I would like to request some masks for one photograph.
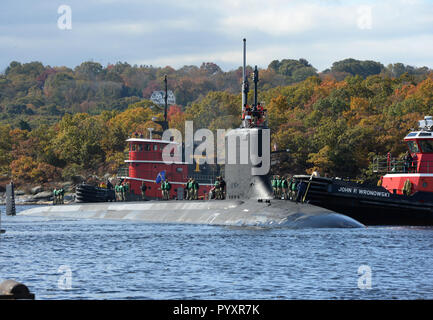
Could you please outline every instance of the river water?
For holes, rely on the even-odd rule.
[[[364,229],[305,229],[301,230],[234,228],[200,225],[149,224],[135,221],[83,220],[42,218],[22,216],[9,217],[4,215],[5,207],[0,205],[2,213],[1,227],[7,232],[0,236],[0,280],[12,279],[26,284],[38,299],[324,299],[433,299],[433,229],[408,227],[371,227]],[[30,206],[18,206],[18,212]]]

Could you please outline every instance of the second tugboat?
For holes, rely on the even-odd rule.
[[[305,175],[297,175],[293,177],[299,182],[304,181],[308,186],[305,197],[310,203],[345,214],[367,225],[400,225],[433,226],[433,120],[432,116],[426,116],[424,120],[419,120],[419,130],[410,132],[404,139],[409,148],[403,160],[397,160],[389,154],[384,157],[376,157],[373,161],[373,171],[382,175],[377,186],[370,186],[343,180],[336,178],[317,177]]]

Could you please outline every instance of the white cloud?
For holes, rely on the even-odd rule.
[[[275,36],[283,35],[293,33],[299,33],[313,28],[314,24],[311,13],[306,12],[288,13],[271,10],[266,10],[256,14],[253,18],[248,15],[234,15],[221,19],[221,30],[227,33],[231,34],[236,31],[252,31],[256,30]]]
[[[58,31],[56,21],[57,6],[53,5],[52,16],[47,17],[47,7],[41,8],[34,2],[27,1],[25,16],[14,7],[13,2],[4,4],[0,13],[0,45],[2,52],[0,59],[0,69],[4,68],[10,61],[18,59],[37,59],[49,64],[57,63],[68,65],[75,64],[90,58],[144,64],[182,66],[186,64],[199,64],[210,61],[218,63],[226,69],[236,68],[241,64],[242,38],[247,37],[247,63],[265,68],[274,59],[294,58],[304,58],[320,70],[331,66],[332,62],[349,57],[376,60],[383,63],[400,62],[416,65],[424,64],[433,67],[432,49],[433,37],[433,6],[431,1],[421,0],[348,1],[252,0],[189,1],[169,0],[96,0],[76,1],[71,4],[73,12],[73,30]],[[371,7],[371,21],[359,28],[360,7]]]
[[[215,52],[195,54],[172,54],[152,59],[140,60],[135,61],[132,63],[141,64],[149,64],[157,66],[166,66],[168,65],[177,68],[179,68],[185,65],[199,65],[203,62],[209,62],[229,64],[239,64],[241,57],[239,56],[241,51],[218,51],[220,52]]]

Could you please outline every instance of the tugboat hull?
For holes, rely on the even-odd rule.
[[[399,225],[422,226],[433,226],[433,194],[426,192],[417,192],[410,196],[395,194],[391,193],[383,187],[374,187],[346,181],[335,179],[316,177],[312,178],[305,176],[295,176],[295,178],[310,184],[306,196],[306,200],[311,204],[319,206],[348,216],[366,225]]]

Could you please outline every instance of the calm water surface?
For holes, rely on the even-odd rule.
[[[2,213],[1,229],[6,229],[6,234],[0,236],[0,280],[13,279],[26,284],[38,299],[433,299],[433,229],[408,227],[377,227],[364,229],[252,229],[209,226],[148,224],[140,222],[97,220],[81,220],[42,218],[20,216],[10,217],[4,215],[5,207],[0,205]],[[358,269],[362,264],[371,267],[371,289],[359,289],[358,282],[362,285],[367,274],[358,274]],[[19,206],[18,210],[30,208]]]

